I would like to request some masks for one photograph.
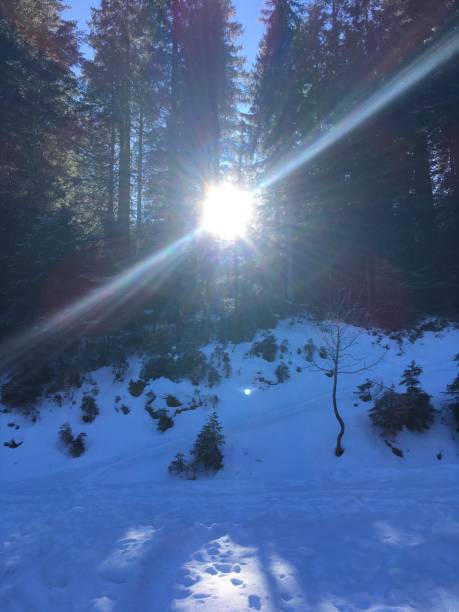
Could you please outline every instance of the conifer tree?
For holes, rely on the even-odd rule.
[[[193,465],[196,467],[205,471],[217,471],[223,468],[223,460],[222,447],[224,444],[224,437],[222,433],[222,427],[218,419],[217,413],[213,412],[199,434],[191,452],[194,459]]]

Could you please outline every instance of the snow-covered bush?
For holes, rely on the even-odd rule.
[[[288,352],[289,343],[287,339],[284,339],[281,343],[279,347],[280,352],[284,354]]]
[[[222,377],[229,378],[232,372],[231,361],[229,354],[221,346],[217,346],[213,351],[209,359],[209,368],[207,378],[208,387],[212,387],[220,383]]]
[[[157,421],[157,430],[163,432],[171,428],[175,425],[173,418],[168,415],[167,410],[163,409],[155,409],[149,404],[144,408],[153,420]]]
[[[209,369],[209,365],[206,357],[203,352],[194,349],[190,349],[183,354],[177,361],[178,369],[180,377],[189,379],[193,385],[197,385],[206,379]]]
[[[177,453],[177,454],[168,467],[169,473],[176,475],[180,475],[185,473],[188,471],[189,467],[185,459],[185,455],[182,453]]]
[[[59,437],[61,441],[64,445],[68,446],[72,443],[74,438],[73,437],[72,431],[69,423],[67,422],[62,425],[59,431]]]
[[[178,381],[180,378],[176,361],[169,355],[162,356],[157,356],[147,359],[143,365],[140,374],[140,379],[145,382],[163,377],[168,378],[173,381]]]
[[[182,406],[182,404],[174,395],[170,394],[168,394],[165,399],[168,407],[175,408]]]
[[[363,383],[357,386],[357,390],[354,394],[363,402],[369,402],[373,399],[372,394],[372,389],[374,385],[374,381],[368,379]]]
[[[70,427],[69,423],[64,423],[61,427],[59,431],[59,436],[60,440],[71,456],[75,458],[79,457],[85,452],[86,448],[86,434],[82,432],[75,438]]]
[[[19,442],[15,442],[17,441],[13,438],[12,438],[8,441],[4,442],[4,446],[9,448],[14,449],[18,448],[23,445],[23,441]]]
[[[139,380],[135,381],[130,379],[129,383],[128,388],[130,394],[134,397],[139,397],[143,392],[145,388],[146,384],[144,380]]]
[[[250,349],[249,354],[251,356],[256,356],[261,357],[265,360],[269,362],[274,362],[276,358],[278,350],[278,346],[275,338],[273,334],[268,334],[262,340],[253,343]]]
[[[114,382],[124,382],[126,373],[129,365],[125,355],[120,355],[115,361],[112,366],[112,369]]]
[[[82,420],[86,423],[92,423],[99,414],[99,409],[96,402],[95,398],[91,395],[84,395],[82,399],[81,408],[83,413]]]
[[[282,383],[286,381],[290,378],[290,374],[288,365],[282,362],[277,367],[275,373],[278,383]]]
[[[72,457],[77,458],[81,456],[86,450],[86,433],[80,433],[74,440],[72,444],[71,444],[69,448],[69,452]]]
[[[428,430],[434,421],[434,410],[432,406],[430,396],[420,388],[419,377],[422,373],[422,368],[413,361],[404,372],[400,384],[404,385],[407,389],[405,393],[396,392],[395,389],[386,389],[375,401],[374,406],[369,412],[371,420],[384,436],[395,436],[404,428],[414,432],[422,432]]]
[[[455,378],[453,382],[447,386],[447,392],[448,396],[447,405],[451,411],[454,418],[457,430],[459,431],[459,373]],[[454,359],[459,367],[459,354],[457,354]]]
[[[207,383],[209,387],[212,387],[217,385],[220,383],[222,378],[221,375],[215,367],[211,366],[208,372],[207,379]]]
[[[222,428],[216,412],[213,412],[201,431],[198,435],[192,450],[191,454],[194,458],[192,465],[194,469],[206,471],[217,471],[223,468],[223,456],[221,448],[224,444],[224,437],[222,433]]]
[[[175,423],[173,419],[169,416],[166,410],[162,409],[161,409],[157,411],[159,412],[157,427],[158,431],[163,432],[173,427]]]
[[[209,367],[206,356],[200,351],[195,349],[191,349],[181,354],[173,356],[170,354],[152,357],[145,361],[140,373],[140,379],[145,382],[163,377],[175,381],[185,378],[189,379],[196,386],[206,379]]]

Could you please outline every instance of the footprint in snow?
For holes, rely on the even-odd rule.
[[[209,598],[210,596],[209,594],[205,593],[197,593],[193,595],[193,598],[196,599],[200,600]]]
[[[230,564],[218,563],[217,563],[213,565],[215,569],[222,573],[230,573],[232,568]]]
[[[242,580],[234,578],[233,579],[232,577],[231,582],[234,586],[243,586],[244,584]]]
[[[255,595],[250,595],[248,598],[249,608],[252,609],[257,610],[261,610],[262,608],[261,599],[259,596]]]
[[[195,584],[200,580],[200,577],[198,576],[195,577],[190,575],[186,575],[183,580],[183,582],[184,586],[189,587],[193,586]]]

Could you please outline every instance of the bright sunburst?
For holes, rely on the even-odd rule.
[[[234,240],[244,236],[246,232],[251,219],[253,206],[252,195],[250,192],[227,183],[211,187],[208,191],[203,205],[202,226],[208,232],[221,239],[228,240]]]

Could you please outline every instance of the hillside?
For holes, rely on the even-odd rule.
[[[321,372],[313,371],[299,351],[310,337],[319,344],[318,330],[307,320],[283,320],[273,332],[281,349],[272,363],[250,354],[252,342],[223,347],[230,357],[231,373],[212,388],[199,384],[200,407],[174,415],[175,426],[161,433],[144,406],[154,392],[153,409],[165,408],[172,417],[178,407],[167,408],[166,395],[173,395],[183,408],[189,407],[198,390],[189,381],[151,380],[138,398],[131,395],[127,384],[139,376],[143,360],[131,359],[123,382],[114,382],[111,367],[92,372],[80,389],[73,389],[58,407],[50,398],[42,402],[37,423],[13,413],[0,414],[2,441],[23,442],[18,448],[0,447],[3,508],[0,603],[3,610],[147,610],[153,612],[167,610],[459,610],[458,572],[453,562],[459,550],[458,510],[459,440],[455,440],[454,427],[438,413],[434,426],[425,433],[402,432],[396,440],[405,457],[395,456],[372,426],[367,413],[372,404],[359,401],[353,391],[368,377],[381,379],[386,385],[397,384],[406,365],[413,359],[425,369],[420,382],[440,409],[446,387],[456,375],[453,359],[459,343],[458,329],[428,332],[413,343],[362,333],[354,350],[376,365],[371,371],[341,376],[338,399],[347,427],[341,459],[332,453],[338,428],[331,409],[331,381]],[[216,474],[186,481],[170,476],[166,468],[177,452],[188,454],[198,433],[211,412],[214,394],[219,398],[216,408],[225,436],[224,469]],[[70,458],[58,441],[58,429],[67,421],[75,433],[87,432],[87,451],[79,458]],[[81,396],[93,390],[101,414],[90,424],[82,423]],[[283,361],[289,367],[290,379],[276,385],[276,367]],[[210,361],[215,362],[215,344],[203,349]]]

